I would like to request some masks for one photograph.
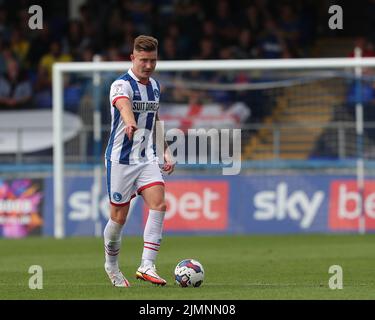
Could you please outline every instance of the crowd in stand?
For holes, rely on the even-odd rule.
[[[161,0],[157,1],[147,0],[89,0],[79,7],[79,18],[69,19],[67,3],[63,10],[56,10],[60,4],[45,1],[48,10],[44,11],[43,30],[31,30],[28,26],[29,13],[27,8],[32,4],[29,0],[0,1],[0,109],[13,109],[19,107],[51,108],[51,70],[54,62],[75,61],[92,61],[95,54],[100,54],[105,61],[122,61],[129,60],[133,39],[140,34],[151,34],[159,39],[159,60],[284,58],[305,57],[310,55],[310,49],[316,37],[317,16],[313,1],[224,0],[212,1],[186,0]]]

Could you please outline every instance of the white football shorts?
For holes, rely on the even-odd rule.
[[[163,175],[157,162],[147,163],[143,163],[126,165],[106,160],[107,180],[107,187],[110,203],[115,206],[124,206],[129,204],[132,198],[133,198],[143,190],[156,185],[164,185]]]

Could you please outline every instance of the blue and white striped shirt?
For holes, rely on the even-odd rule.
[[[159,106],[160,90],[160,86],[158,82],[150,77],[147,84],[142,84],[134,74],[130,68],[127,73],[121,76],[112,83],[109,97],[111,106],[111,131],[105,155],[105,158],[114,162],[124,164],[131,164],[151,162],[156,159],[155,151],[153,147],[153,135],[155,124],[156,116]],[[125,125],[119,111],[115,106],[116,101],[121,98],[126,98],[130,101],[138,129],[134,134],[133,139],[129,140],[124,131]]]

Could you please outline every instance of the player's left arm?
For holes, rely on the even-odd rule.
[[[175,163],[169,147],[165,139],[163,139],[164,147],[164,162],[162,170],[166,172],[168,175],[172,173],[174,171]],[[157,111],[156,114],[156,124],[157,126],[160,120],[158,113]],[[159,126],[158,130],[162,130],[162,128],[163,127]],[[162,136],[164,137],[164,132],[162,132]]]

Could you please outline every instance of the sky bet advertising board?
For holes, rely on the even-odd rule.
[[[355,177],[320,175],[252,175],[250,176],[207,176],[196,178],[182,176],[168,177],[166,183],[166,194],[167,210],[164,223],[164,231],[168,234],[254,234],[269,233],[273,234],[296,233],[357,232],[360,216],[364,215],[367,233],[375,230],[375,177],[367,178],[362,200],[357,188]],[[65,179],[65,235],[95,235],[95,221],[99,221],[103,229],[108,219],[109,210],[105,179],[103,179],[99,218],[93,217],[92,178],[71,178]],[[142,198],[138,196],[132,200],[128,220],[123,233],[141,236],[149,209],[144,206]],[[53,179],[46,179],[44,185],[44,234],[53,236]]]

